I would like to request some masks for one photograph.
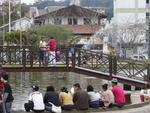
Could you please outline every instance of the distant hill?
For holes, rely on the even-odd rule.
[[[81,0],[81,4],[82,6],[93,7],[105,7],[106,9],[106,13],[109,19],[113,16],[113,0]],[[70,0],[66,0],[60,1],[59,2],[54,0],[38,0],[35,4],[34,2],[34,6],[36,6],[40,9],[42,9],[48,6],[68,6],[70,2]]]

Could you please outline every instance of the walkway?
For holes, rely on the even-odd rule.
[[[93,112],[79,111],[75,111],[69,112],[71,111],[67,112],[63,112],[66,113],[150,113],[150,105],[148,105],[138,108],[131,109],[121,110],[116,110],[118,111],[114,110],[116,111],[112,111],[98,112]],[[15,112],[12,113],[26,113],[28,112],[19,111],[17,111]],[[45,113],[46,113],[46,112],[45,111]]]
[[[101,112],[99,113],[146,113],[150,113],[150,105],[147,105],[139,108],[129,109],[116,111],[115,111]],[[98,113],[100,112],[97,112],[94,113]]]

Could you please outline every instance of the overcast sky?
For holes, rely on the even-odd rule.
[[[21,0],[22,3],[30,4],[35,3],[33,2],[37,0],[35,0]],[[59,0],[54,0],[57,1],[61,1]]]

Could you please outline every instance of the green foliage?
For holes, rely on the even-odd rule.
[[[22,38],[24,44],[26,39],[25,32],[16,31],[14,32],[9,32],[11,33],[7,32],[5,34],[5,42],[7,42],[9,44],[15,44],[19,45],[20,43],[20,36],[21,34]]]
[[[26,45],[38,46],[40,38],[40,37],[37,32],[37,31],[31,28],[32,29],[29,29],[26,33],[26,38],[27,36],[26,40],[27,38]]]
[[[73,37],[69,38],[67,42],[69,43],[67,44],[71,44],[69,45],[74,44],[75,44],[80,41],[81,37],[77,36],[71,36]]]
[[[19,45],[20,44],[20,40],[22,39],[22,43],[23,45],[27,45],[38,46],[39,45],[39,41],[43,38],[49,39],[51,36],[55,37],[55,38],[58,42],[59,43],[66,42],[66,40],[70,37],[72,33],[70,31],[66,30],[61,26],[52,25],[49,25],[45,26],[40,26],[29,29],[30,30],[19,32],[21,31],[8,32],[5,33],[5,41],[9,44],[15,44]],[[2,33],[1,35],[0,37],[2,37]],[[21,38],[20,37],[21,35]]]
[[[20,18],[21,17],[19,16],[24,17],[29,10],[29,6],[28,6],[25,4],[21,4],[21,8],[20,5],[19,3],[17,4],[14,3],[15,1],[12,2],[15,4],[12,4],[11,2],[11,21],[12,21],[16,20]],[[9,13],[8,11],[9,9],[8,0],[6,0],[2,5],[3,13],[0,13],[0,18],[1,16],[0,21],[0,26],[3,26],[1,25],[8,23],[9,17],[8,19],[9,15],[8,17]],[[4,24],[3,22],[3,17],[2,19],[3,15],[4,13]],[[20,14],[20,9],[21,9],[21,13]]]
[[[48,40],[52,35],[56,40],[61,41],[59,40],[64,40],[68,39],[71,35],[72,33],[69,31],[63,28],[62,26],[58,25],[48,25],[44,26],[40,26],[36,28],[33,29],[37,32],[38,36],[40,36],[42,39],[42,37],[46,37]]]

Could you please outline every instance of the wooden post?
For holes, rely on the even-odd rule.
[[[26,67],[26,51],[24,46],[22,49],[23,50],[22,53],[22,61],[23,67]]]
[[[113,69],[112,63],[113,65],[112,60],[112,56],[110,55],[108,56],[109,64],[109,69],[110,81],[112,79]]]
[[[66,48],[66,66],[68,70],[69,67],[69,48]]]
[[[81,62],[81,49],[78,49],[77,54],[78,52],[78,65],[80,68]]]
[[[76,48],[73,48],[74,50],[72,54],[72,67],[75,68],[76,62]]]
[[[29,47],[30,55],[30,67],[33,67],[33,58],[34,52],[33,51],[33,47]]]
[[[8,61],[10,65],[11,63],[11,48],[12,47],[8,46],[6,48],[6,60],[7,58],[7,51],[8,53]]]
[[[112,66],[113,70],[113,74],[116,75],[117,73],[117,57],[116,56],[112,56],[112,64],[113,62]]]
[[[150,88],[150,63],[148,63],[147,72],[147,80],[148,84],[147,88]]]

